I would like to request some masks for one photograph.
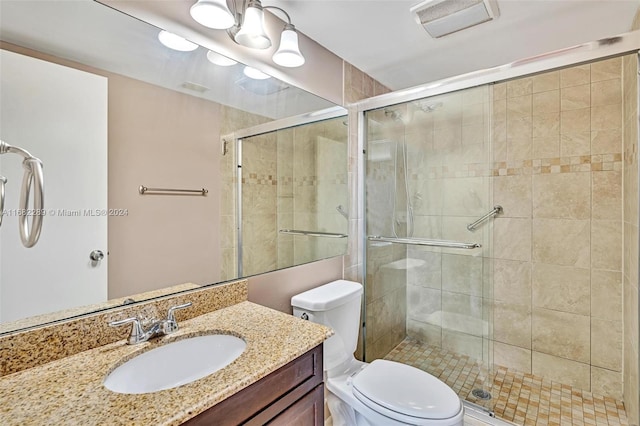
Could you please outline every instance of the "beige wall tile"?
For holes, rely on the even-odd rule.
[[[482,283],[483,259],[479,257],[460,255],[442,254],[442,289],[451,292],[463,293],[469,295],[478,296],[482,296]]]
[[[528,95],[532,93],[532,78],[518,78],[520,79],[509,81],[507,83],[507,98],[519,97],[520,96]]]
[[[493,178],[493,198],[495,203],[503,206],[503,213],[500,217],[531,217],[532,207],[532,180],[531,176],[523,175],[515,175],[513,176],[505,176]]]
[[[621,221],[592,220],[591,250],[591,263],[593,268],[617,271],[622,270],[622,225]]]
[[[555,381],[567,384],[586,391],[590,390],[590,365],[534,351],[532,353],[532,373],[546,378]]]
[[[591,131],[591,153],[595,154],[622,153],[622,134],[621,129],[611,129],[607,130]]]
[[[493,276],[494,280],[494,299],[502,301],[506,303],[513,303],[523,305],[531,305],[531,262],[525,262],[501,259],[495,259],[493,263],[494,268],[494,272]]]
[[[527,219],[503,218],[499,217],[494,220],[494,257],[497,259],[505,259],[527,261],[531,261],[531,220]]]
[[[615,220],[619,221],[622,217],[622,173],[617,171],[601,171],[592,173],[592,219],[598,219]]]
[[[414,286],[407,286],[407,306],[408,318],[418,321],[434,325],[441,326],[441,320],[439,316],[433,314],[442,310],[442,294],[441,290]]]
[[[495,122],[501,122],[506,121],[507,117],[507,107],[506,109],[507,102],[505,97],[500,99],[494,99],[493,103],[492,114],[492,120]]]
[[[560,111],[560,90],[552,90],[539,93],[534,93],[532,97],[532,111],[533,115],[551,113]],[[534,78],[534,88],[535,86],[535,76]]]
[[[602,61],[598,61],[591,64],[591,82],[600,81],[614,79],[621,77],[622,65],[622,57],[618,57]]]
[[[560,93],[560,107],[561,111],[573,110],[577,109],[588,108],[590,107],[590,92],[591,88],[589,84],[561,88]]]
[[[571,267],[536,263],[533,265],[532,284],[532,296],[533,306],[543,308],[584,315],[590,315],[590,270]]]
[[[462,124],[465,125],[482,124],[484,117],[484,105],[481,103],[475,103],[473,104],[463,105],[462,110]]]
[[[442,348],[455,352],[459,354],[466,355],[473,359],[479,360],[483,360],[483,341],[482,337],[473,336],[468,334],[455,332],[451,331],[443,330],[442,335]]]
[[[507,140],[507,160],[510,161],[528,160],[532,158],[532,137],[523,136],[521,137],[516,137]]]
[[[560,85],[560,75],[559,71],[554,71],[550,72],[546,72],[532,77],[532,89],[533,93],[535,93],[559,89]]]
[[[541,174],[533,176],[533,218],[587,219],[590,217],[591,209],[591,185],[589,173],[560,173],[556,174]]]
[[[591,129],[591,122],[590,108],[582,108],[584,109],[579,109],[562,111],[561,114],[560,134],[572,134],[590,131]]]
[[[471,178],[444,179],[442,182],[443,188],[443,214],[457,216],[472,216],[484,214],[488,208],[487,203],[487,196],[489,192],[489,179],[481,177],[475,177]]]
[[[608,80],[591,83],[591,106],[602,106],[616,104],[621,104],[622,98],[622,87],[620,79],[615,79],[611,80]]]
[[[622,371],[622,325],[621,321],[610,321],[593,318],[591,320],[591,365],[615,371]]]
[[[534,308],[532,314],[532,350],[589,364],[590,360],[590,320],[589,316],[580,315],[538,308]]]
[[[439,347],[441,347],[442,341],[442,329],[438,326],[409,319],[407,322],[407,335],[421,342]]]
[[[494,349],[494,364],[516,370],[525,373],[531,373],[531,350],[498,342],[495,342],[493,347]]]
[[[610,397],[620,401],[623,397],[622,388],[622,373],[592,366],[591,369],[591,388],[593,393]]]
[[[445,315],[451,313],[474,319],[481,319],[483,316],[483,312],[482,299],[479,297],[471,296],[467,294],[449,292],[443,290],[442,294],[443,328],[447,328],[446,321],[451,321],[450,315]]]
[[[591,155],[591,134],[588,130],[584,132],[576,133],[566,133],[561,135],[560,140],[560,156],[574,156]]]
[[[494,304],[494,308],[493,317],[494,315],[493,332],[495,341],[504,343],[528,349],[531,349],[531,315],[531,308],[527,305],[519,305],[512,303],[497,301]]]
[[[534,138],[549,137],[556,137],[559,135],[560,125],[560,114],[557,112],[553,112],[549,113],[544,113],[533,116],[532,123],[532,135]]]
[[[545,219],[533,219],[533,251],[532,255],[535,262],[588,268],[591,266],[590,253],[590,220]]]
[[[588,65],[576,66],[560,70],[560,87],[562,88],[581,85],[590,83],[591,78],[590,75],[590,65],[586,64]]]
[[[506,98],[507,88],[507,83],[497,83],[492,85],[493,95],[494,100],[500,99],[504,99]]]
[[[524,95],[526,96],[508,97],[506,106],[507,110],[507,119],[515,118],[523,116],[530,116],[532,113],[532,95]]]
[[[591,277],[591,317],[614,321],[619,321],[622,317],[622,277],[621,272],[597,270],[592,270]]]
[[[620,103],[614,105],[600,106],[591,108],[591,130],[595,131],[599,130],[618,129],[622,127],[622,111]]]

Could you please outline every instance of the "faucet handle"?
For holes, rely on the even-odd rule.
[[[192,302],[187,302],[187,303],[171,307],[168,311],[165,329],[165,332],[168,333],[174,332],[178,330],[178,325],[174,314],[176,310],[184,309],[192,306]]]
[[[138,343],[144,338],[144,331],[141,322],[138,318],[133,317],[131,318],[123,319],[123,320],[108,322],[109,326],[113,327],[117,327],[131,323],[132,325],[131,331],[128,340],[129,344],[133,344]]]

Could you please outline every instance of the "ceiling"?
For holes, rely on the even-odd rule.
[[[640,0],[497,0],[501,14],[497,20],[479,25],[439,39],[433,39],[414,20],[408,9],[420,0],[263,0],[263,5],[275,5],[283,8],[289,13],[296,28],[393,90],[410,87],[452,76],[500,65],[554,50],[626,32],[631,29],[633,18],[640,4]]]

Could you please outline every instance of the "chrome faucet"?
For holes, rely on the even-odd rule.
[[[190,307],[193,303],[189,302],[184,304],[171,307],[168,311],[167,318],[160,320],[153,319],[149,320],[145,320],[134,317],[117,321],[109,322],[109,326],[116,327],[132,323],[132,329],[127,341],[128,344],[137,344],[145,342],[152,338],[172,333],[178,330],[179,326],[175,317],[175,311],[181,309]]]

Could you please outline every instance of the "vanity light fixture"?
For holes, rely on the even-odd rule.
[[[225,0],[198,0],[190,9],[191,15],[195,21],[209,28],[218,29],[225,29],[234,42],[246,47],[256,49],[267,49],[272,46],[272,42],[264,27],[264,9],[278,10],[285,15],[287,21],[281,34],[279,47],[271,58],[276,64],[285,67],[299,67],[305,63],[305,59],[300,50],[297,32],[288,13],[280,7],[272,6],[262,6],[261,0],[243,0],[243,10],[237,12],[235,0],[231,0],[232,9]]]
[[[232,66],[238,63],[234,60],[218,53],[214,51],[209,50],[206,56],[209,61],[214,64],[220,66]]]
[[[164,30],[161,30],[158,35],[159,41],[165,46],[171,49],[184,52],[189,52],[194,50],[198,48],[198,45],[187,40],[177,35]]]
[[[244,75],[252,79],[257,80],[263,80],[268,79],[271,77],[269,75],[264,73],[259,70],[249,66],[245,66],[243,70]]]

